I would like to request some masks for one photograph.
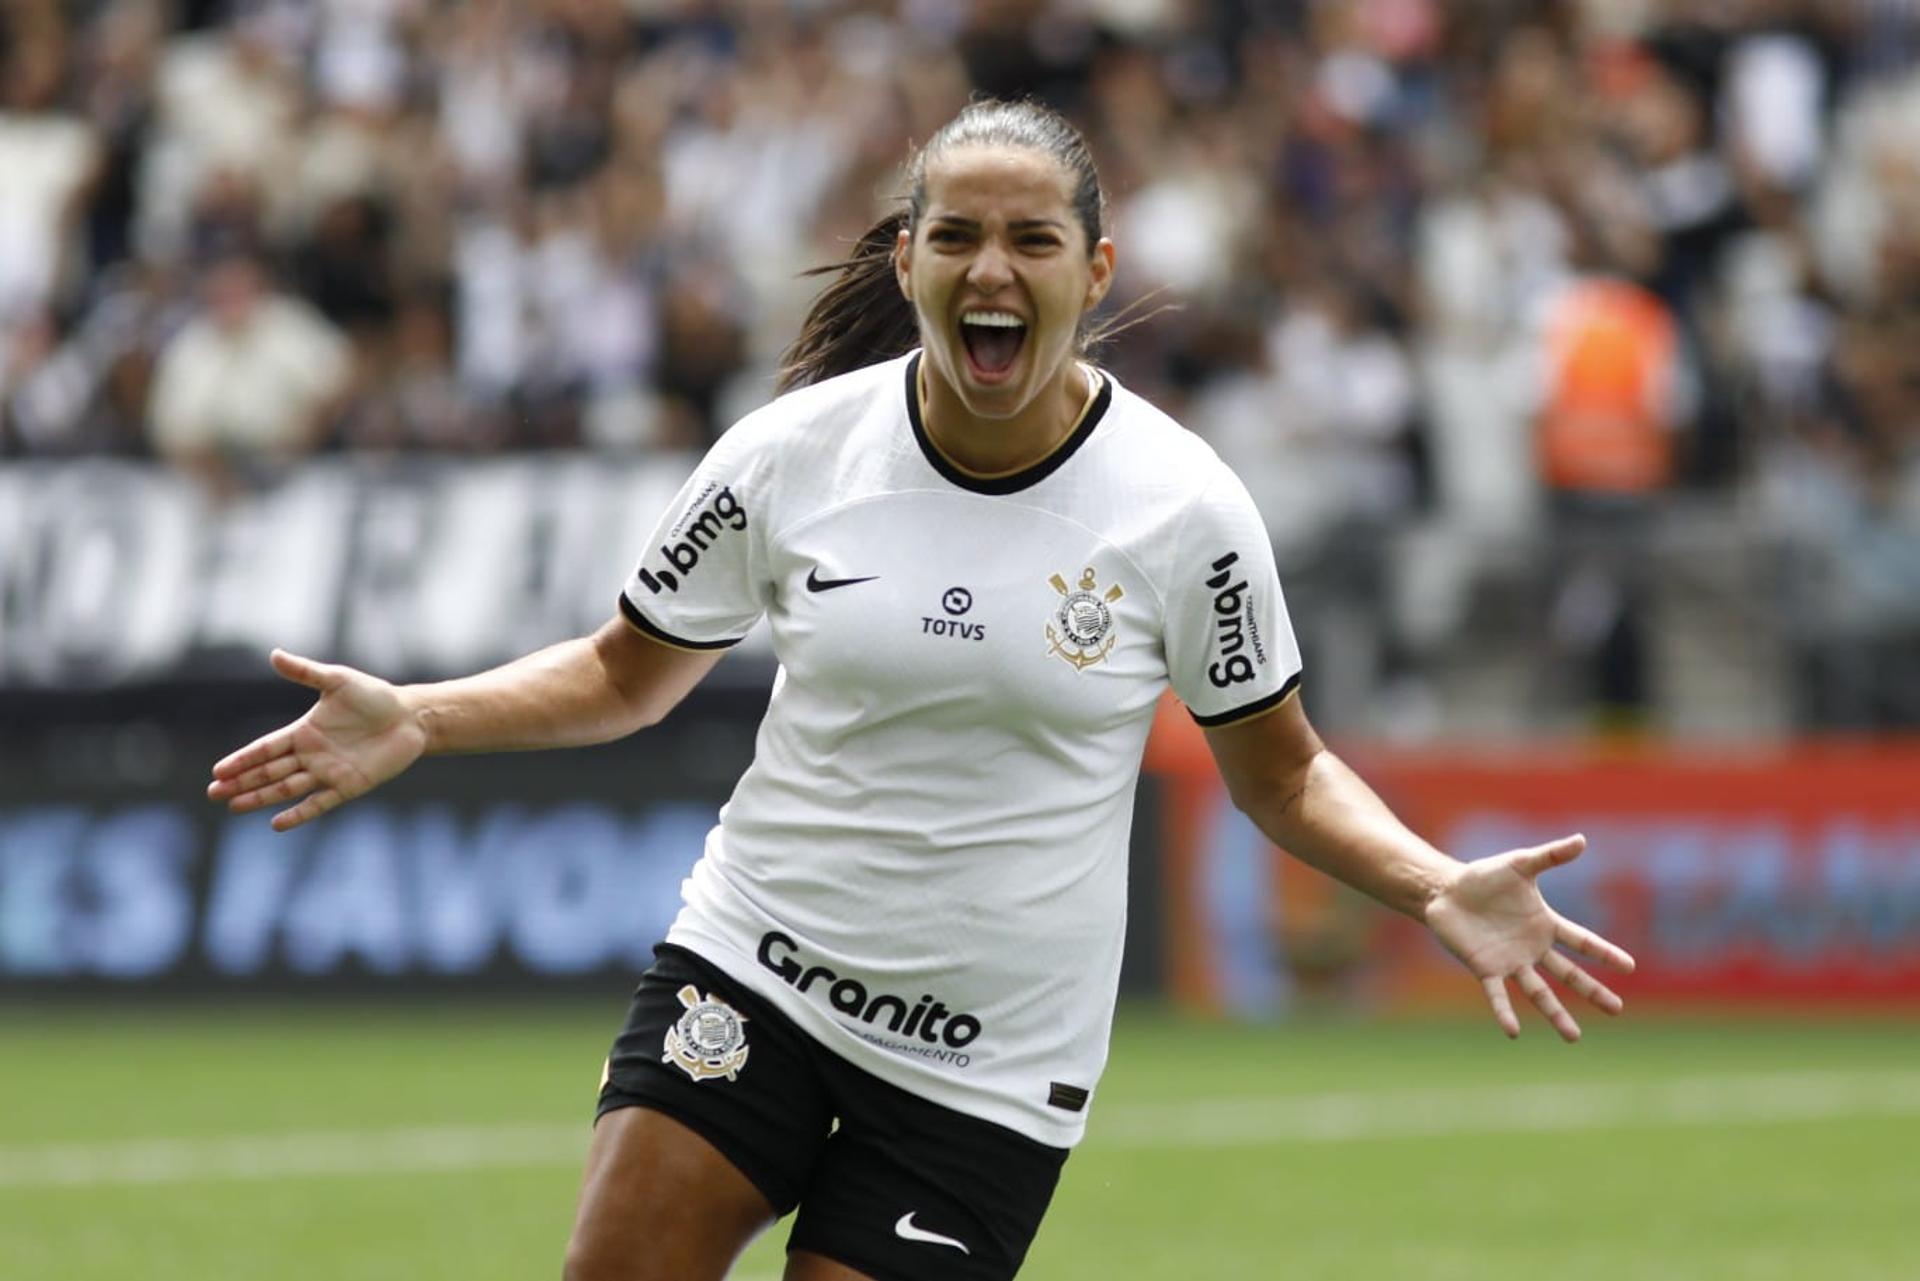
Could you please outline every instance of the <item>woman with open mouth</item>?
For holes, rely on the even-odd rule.
[[[1580,1031],[1545,976],[1611,1014],[1622,1002],[1566,953],[1630,970],[1627,953],[1548,908],[1535,880],[1581,853],[1581,836],[1462,864],[1416,837],[1319,740],[1301,707],[1299,657],[1261,513],[1208,446],[1088,361],[1089,323],[1116,270],[1099,180],[1083,139],[1064,118],[1036,104],[976,101],[913,158],[904,207],[871,230],[817,301],[785,363],[780,396],[726,432],[661,519],[609,622],[595,633],[465,680],[406,687],[276,650],[275,667],[321,694],[307,715],[217,763],[209,794],[238,812],[291,802],[273,821],[282,830],[320,816],[434,753],[605,742],[657,722],[762,618],[782,664],[750,765],[684,883],[684,906],[640,984],[607,1061],[566,1275],[574,1281],[717,1280],[756,1234],[791,1210],[787,1281],[1004,1281],[1017,1273],[1092,1104],[1107,1050],[1120,962],[1133,791],[1150,722],[1169,687],[1203,727],[1233,799],[1276,844],[1426,924],[1481,985],[1500,1028],[1517,1035],[1511,982],[1571,1041]]]

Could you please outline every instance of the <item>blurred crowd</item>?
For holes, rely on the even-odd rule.
[[[315,450],[383,456],[553,448],[696,449],[769,394],[772,371],[818,282],[798,273],[840,257],[894,195],[904,157],[975,92],[1041,97],[1083,125],[1102,164],[1121,269],[1106,365],[1216,444],[1255,490],[1289,570],[1326,603],[1393,601],[1369,661],[1377,671],[1470,628],[1478,581],[1512,564],[1553,578],[1552,638],[1592,657],[1593,697],[1629,707],[1646,697],[1641,603],[1663,511],[1731,510],[1772,544],[1801,678],[1833,704],[1807,714],[1830,724],[1920,720],[1920,164],[1920,5],[1903,0],[465,0],[5,0],[0,5],[0,456],[154,455],[198,475],[214,493],[241,493]]]

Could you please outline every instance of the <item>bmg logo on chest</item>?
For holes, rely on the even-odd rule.
[[[964,621],[962,617],[971,610],[973,603],[972,593],[964,587],[955,586],[947,589],[942,598],[942,608],[947,617],[922,616],[922,634],[953,637],[960,640],[985,641],[985,623]]]

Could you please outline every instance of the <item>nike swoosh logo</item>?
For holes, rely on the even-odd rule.
[[[970,1255],[968,1247],[957,1239],[923,1230],[915,1226],[912,1221],[916,1212],[909,1212],[901,1217],[894,1226],[895,1234],[904,1240],[950,1246]]]
[[[875,580],[878,576],[831,579],[819,578],[817,566],[810,570],[805,587],[811,592],[820,592],[833,590],[842,587]]]

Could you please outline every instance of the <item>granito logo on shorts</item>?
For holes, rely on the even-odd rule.
[[[1259,634],[1251,587],[1243,577],[1236,582],[1233,567],[1240,557],[1232,551],[1211,563],[1214,574],[1206,580],[1206,586],[1216,592],[1212,604],[1215,638],[1219,660],[1207,667],[1209,682],[1219,689],[1254,679],[1256,663],[1264,665],[1266,658]],[[1251,644],[1251,656],[1243,651]]]
[[[932,995],[922,995],[916,1004],[889,993],[869,994],[865,986],[856,979],[838,976],[832,969],[821,965],[805,966],[796,958],[798,943],[780,931],[770,931],[761,938],[757,953],[760,964],[798,992],[807,993],[815,983],[825,981],[827,1001],[839,1013],[871,1025],[884,1014],[886,1029],[907,1038],[915,1038],[929,1046],[944,1045],[956,1051],[979,1038],[983,1029],[979,1019],[968,1013],[954,1013]],[[923,1053],[917,1046],[889,1047]],[[966,1066],[965,1055],[953,1059],[960,1066]]]
[[[681,578],[688,576],[699,563],[701,553],[710,549],[728,529],[744,531],[748,524],[748,515],[728,486],[709,491],[711,498],[702,509],[697,500],[693,510],[698,513],[674,528],[670,534],[685,534],[684,538],[664,544],[659,552],[672,568],[653,572],[642,566],[638,575],[642,583],[655,595],[663,591],[677,591]]]

